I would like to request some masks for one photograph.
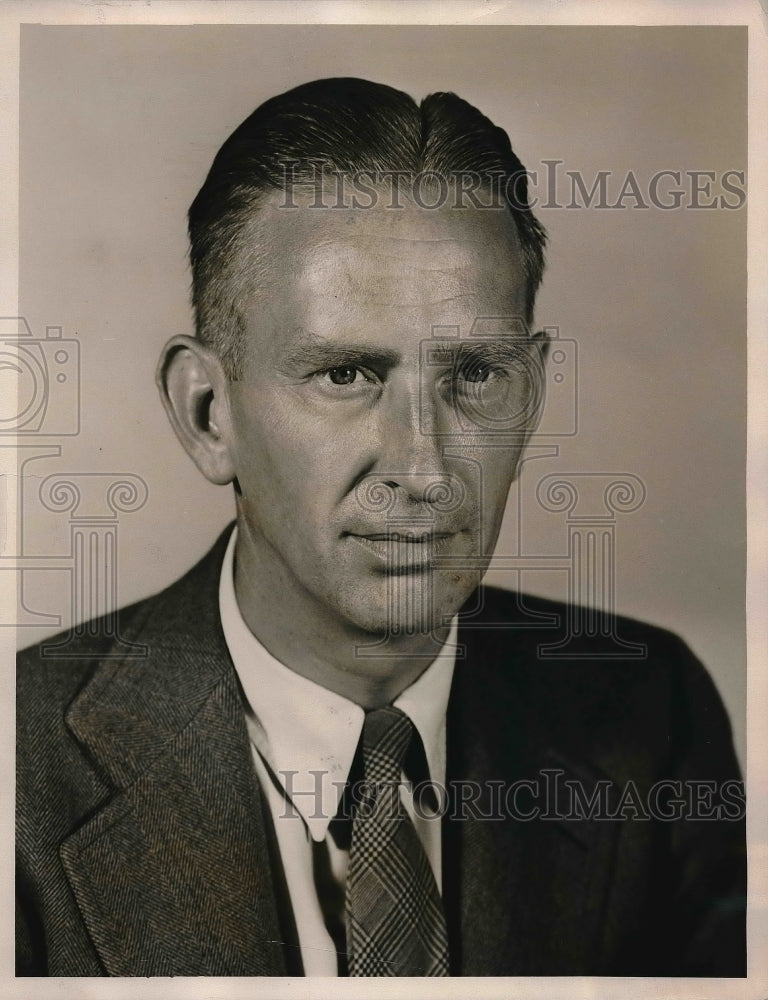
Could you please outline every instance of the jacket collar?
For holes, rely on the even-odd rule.
[[[112,781],[116,793],[61,845],[60,853],[67,876],[101,959],[110,975],[284,975],[271,869],[269,844],[246,732],[238,686],[218,620],[216,589],[226,537],[222,537],[207,557],[176,584],[138,610],[125,640],[140,639],[148,651],[144,659],[105,658],[67,712],[66,723],[95,766]]]
[[[128,622],[128,631],[102,659],[92,677],[68,709],[65,720],[68,727],[118,788],[125,788],[142,773],[198,713],[219,684],[232,682],[232,668],[220,626],[216,596],[220,566],[229,530],[203,559],[173,586],[139,606]],[[146,650],[145,656],[124,656],[124,649],[134,641]]]

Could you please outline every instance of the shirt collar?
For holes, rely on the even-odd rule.
[[[234,588],[234,555],[238,528],[233,529],[222,565],[219,592],[220,616],[225,639],[245,696],[249,735],[253,743],[305,821],[314,841],[324,840],[330,820],[336,815],[358,744],[365,714],[360,706],[298,674],[274,658],[248,628],[238,606]],[[410,717],[423,742],[431,780],[441,785],[445,782],[446,739],[445,720],[455,660],[457,622],[454,617],[448,639],[433,662],[393,703]]]

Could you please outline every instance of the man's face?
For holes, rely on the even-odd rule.
[[[452,615],[478,585],[491,555],[524,441],[520,416],[529,405],[538,349],[522,337],[519,318],[525,314],[524,277],[515,227],[509,214],[475,209],[278,209],[274,200],[259,221],[270,232],[272,275],[248,304],[245,366],[229,392],[242,546],[247,546],[248,564],[270,581],[283,611],[374,634],[395,628],[425,632]]]

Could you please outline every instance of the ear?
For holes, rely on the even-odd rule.
[[[157,368],[156,379],[161,398],[172,426],[182,445],[205,477],[214,484],[226,484],[233,481],[235,473],[230,446],[231,426],[229,415],[228,382],[218,358],[195,338],[177,335],[165,345]]]

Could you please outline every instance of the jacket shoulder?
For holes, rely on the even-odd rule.
[[[694,746],[711,748],[730,773],[739,774],[732,753],[732,732],[729,718],[710,673],[680,636],[669,630],[627,617],[593,612],[588,629],[583,627],[587,611],[562,602],[487,586],[477,600],[475,610],[463,619],[467,670],[458,672],[462,695],[469,703],[480,703],[479,711],[500,720],[518,715],[522,704],[554,743],[576,745],[606,761],[624,759],[685,757]]]
[[[23,649],[17,653],[17,720],[22,724],[28,709],[38,718],[46,706],[65,708],[103,661],[131,658],[141,659],[142,642],[148,637],[163,637],[170,642],[177,633],[180,641],[187,641],[183,633],[192,626],[202,628],[219,615],[216,598],[220,568],[231,527],[229,526],[208,552],[180,578],[159,592],[112,612],[85,622]]]
[[[614,671],[623,667],[632,672],[639,667],[650,669],[663,666],[691,668],[695,671],[704,669],[681,637],[672,631],[660,626],[622,615],[612,615],[600,609],[585,607],[521,592],[483,585],[462,611],[460,621],[467,633],[476,633],[485,647],[494,650],[503,657],[505,653],[534,662],[540,668],[569,663],[576,669],[599,664],[610,665]]]

